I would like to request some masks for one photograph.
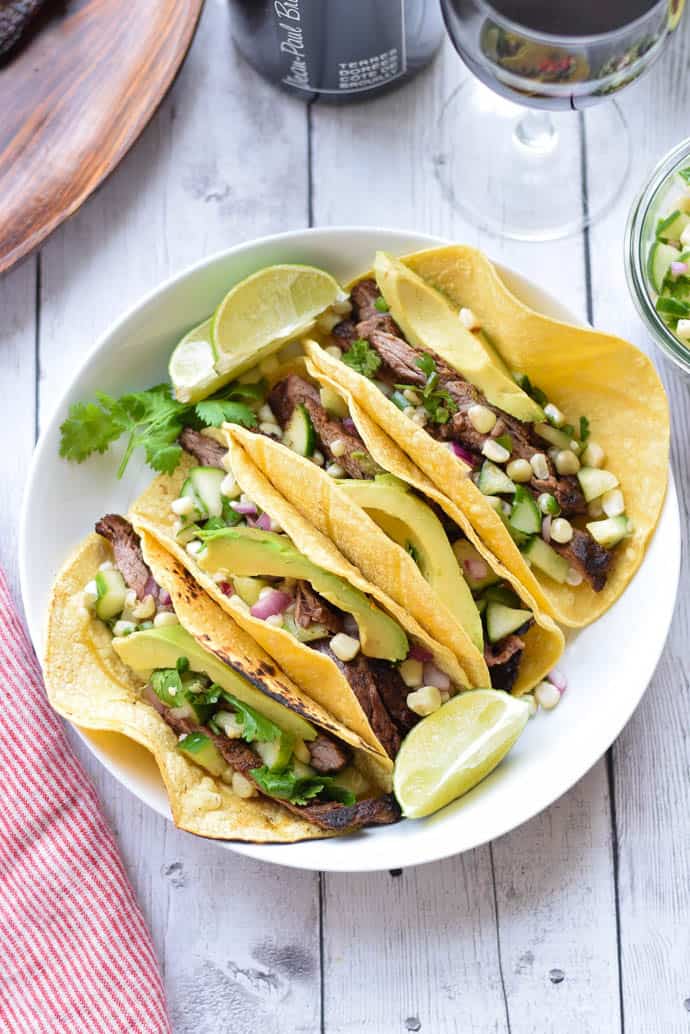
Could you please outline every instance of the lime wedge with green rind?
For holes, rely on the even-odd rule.
[[[491,689],[479,689],[461,693],[416,725],[404,740],[396,758],[393,781],[395,793],[406,818],[419,818],[433,813],[472,789],[496,767],[518,739],[528,721],[529,711],[527,703],[504,692]]]

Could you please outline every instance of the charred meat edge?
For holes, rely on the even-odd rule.
[[[337,802],[316,802],[305,805],[296,805],[284,800],[268,796],[257,783],[252,774],[252,770],[263,767],[262,758],[246,743],[217,734],[207,727],[173,715],[170,710],[156,695],[152,688],[147,686],[144,692],[146,699],[164,719],[177,735],[200,732],[209,737],[232,769],[251,781],[263,796],[278,803],[294,814],[313,823],[326,831],[342,833],[354,832],[366,826],[390,824],[400,819],[400,810],[393,796],[389,794],[360,801],[352,805],[344,805]]]
[[[427,425],[427,431],[442,440],[456,440],[465,448],[479,456],[486,440],[508,434],[512,437],[514,456],[529,459],[538,451],[545,455],[549,473],[546,479],[532,478],[528,485],[535,497],[544,492],[554,494],[564,516],[575,516],[587,513],[586,503],[576,477],[557,474],[546,452],[546,446],[530,426],[490,405],[479,391],[466,381],[440,357],[429,351],[436,364],[440,387],[448,392],[459,409],[445,425]],[[334,336],[345,344],[362,337],[368,340],[392,375],[405,382],[421,386],[426,379],[415,362],[421,353],[404,340],[400,330],[388,314],[378,312],[374,303],[381,295],[374,280],[364,280],[352,289],[353,317],[334,327]],[[574,529],[573,539],[566,545],[551,544],[580,573],[587,579],[595,591],[603,590],[613,553],[599,544],[585,531]],[[496,424],[489,435],[478,433],[469,420],[468,410],[474,404],[480,404],[492,410],[497,416]]]

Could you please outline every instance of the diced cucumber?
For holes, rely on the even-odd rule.
[[[98,570],[95,580],[97,592],[97,600],[95,606],[95,612],[100,619],[106,621],[113,618],[122,613],[127,592],[127,587],[123,577],[117,569]]]
[[[477,592],[500,581],[500,576],[493,572],[486,561],[471,543],[466,539],[459,539],[454,543],[452,548],[467,584],[472,592]],[[472,575],[472,569],[475,564],[478,566],[483,565],[487,572],[485,576],[478,578]]]
[[[617,544],[632,531],[632,522],[624,515],[593,522],[587,523],[586,528],[598,544],[607,548],[611,548]]]
[[[650,248],[647,263],[647,273],[652,286],[658,294],[662,291],[665,278],[672,262],[679,259],[680,253],[677,248],[659,241],[655,241]]]
[[[292,770],[297,777],[301,779],[303,778],[307,779],[312,778],[317,775],[316,771],[308,765],[301,762],[297,759],[295,759],[292,766]]]
[[[223,497],[221,491],[221,485],[226,475],[225,471],[214,467],[200,466],[192,469],[189,475],[189,479],[205,514],[209,517],[221,517],[223,510]]]
[[[482,597],[488,602],[495,602],[500,603],[507,607],[520,608],[522,604],[520,599],[516,593],[507,585],[505,583],[488,587]]]
[[[270,771],[277,772],[283,771],[288,765],[293,754],[294,739],[291,735],[283,733],[278,739],[271,741],[255,741],[252,746],[259,754]]]
[[[321,387],[320,394],[321,403],[328,413],[338,419],[343,419],[349,417],[349,411],[347,403],[344,398],[332,389],[328,387]]]
[[[488,602],[485,598],[482,597],[478,599],[477,598],[476,603],[477,609],[479,614],[482,615],[486,609]]]
[[[535,536],[528,544],[523,551],[524,555],[531,563],[535,567],[558,583],[564,584],[568,575],[569,567],[568,562],[540,537]]]
[[[565,450],[570,449],[570,443],[573,439],[573,436],[565,434],[562,430],[545,423],[534,424],[534,429],[539,436],[561,450]]]
[[[243,601],[250,607],[257,603],[260,594],[263,589],[270,586],[270,583],[263,579],[257,577],[243,576],[244,577],[236,576],[231,579],[236,592]]]
[[[335,785],[349,791],[354,794],[356,798],[364,798],[368,796],[371,790],[371,785],[366,776],[352,765],[349,765],[337,773],[336,781]]]
[[[330,635],[327,627],[321,624],[314,622],[310,623],[306,628],[298,625],[291,614],[283,613],[283,629],[299,641],[299,642],[306,643],[326,638]]]
[[[514,482],[509,478],[503,470],[487,459],[482,466],[477,484],[478,488],[483,494],[492,496],[502,494],[514,493],[516,489]]]
[[[486,610],[486,622],[487,636],[490,642],[495,643],[515,632],[533,619],[531,611],[511,608],[497,602],[493,601],[488,603]]]
[[[604,469],[588,467],[581,467],[577,474],[578,479],[585,499],[588,503],[619,485],[619,479],[612,473]]]
[[[216,777],[221,776],[228,767],[222,756],[211,739],[201,732],[192,732],[177,743],[177,750]]]
[[[683,231],[690,222],[690,216],[683,212],[677,209],[666,217],[660,220],[657,225],[656,234],[657,239],[661,241],[667,242],[675,240],[679,240]]]
[[[542,516],[534,499],[528,490],[521,485],[517,485],[515,491],[515,499],[509,520],[510,526],[523,534],[530,535],[538,534],[541,530]]]
[[[297,404],[284,430],[283,439],[283,444],[300,456],[309,457],[313,454],[316,442],[316,436],[311,419],[305,405]]]

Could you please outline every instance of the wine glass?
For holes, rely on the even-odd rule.
[[[476,78],[466,80],[446,101],[439,122],[440,139],[435,152],[436,174],[449,200],[483,230],[502,236],[525,240],[559,239],[592,223],[614,203],[622,188],[630,163],[630,135],[623,115],[611,96],[639,77],[658,58],[681,16],[685,0],[472,0],[440,0],[447,29],[460,56]]]

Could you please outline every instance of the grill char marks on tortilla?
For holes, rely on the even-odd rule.
[[[322,451],[340,465],[351,478],[366,479],[371,477],[375,471],[373,462],[366,451],[366,447],[356,431],[346,429],[340,420],[331,416],[322,405],[318,388],[295,374],[291,374],[283,380],[277,383],[269,394],[268,403],[280,425],[284,428],[290,420],[296,406],[303,405],[309,416]],[[344,447],[343,455],[335,457],[330,448],[337,439]]]
[[[296,592],[295,621],[297,625],[304,629],[308,628],[313,622],[325,626],[329,632],[336,633],[343,630],[343,618],[337,610],[327,604],[312,588],[306,581],[299,581],[296,586]]]
[[[179,443],[183,449],[192,455],[200,465],[224,469],[223,462],[227,449],[214,439],[188,427],[183,429],[179,437]]]
[[[484,653],[485,659],[490,672],[492,686],[496,689],[511,692],[513,686],[518,673],[525,644],[518,635],[513,634],[506,637],[498,643],[493,645],[487,644]]]
[[[399,749],[401,741],[400,731],[385,707],[379,691],[375,674],[372,670],[372,662],[360,654],[354,660],[346,662],[340,661],[330,648],[327,640],[321,640],[310,645],[330,658],[344,675],[358,700],[376,736],[390,757],[395,757]]]
[[[561,546],[552,540],[550,545],[562,556],[581,574],[588,580],[594,590],[598,592],[604,588],[608,571],[612,560],[612,552],[599,544],[587,533],[573,527],[573,536],[569,543]]]
[[[110,542],[113,549],[116,565],[123,577],[127,586],[135,592],[140,601],[148,592],[156,598],[159,591],[143,558],[138,536],[128,521],[120,515],[110,514],[100,519],[95,526],[95,531]]]
[[[391,794],[359,801],[352,805],[344,805],[337,802],[316,802],[305,805],[298,805],[262,794],[293,813],[313,823],[326,831],[342,833],[354,832],[367,826],[388,824],[398,821],[400,817],[400,809]],[[144,698],[164,719],[177,735],[183,735],[198,731],[209,737],[232,769],[256,784],[251,772],[263,766],[262,758],[244,741],[218,735],[205,726],[197,725],[193,721],[173,715],[171,711],[156,695],[151,687],[147,686],[144,691]]]
[[[586,501],[575,476],[558,475],[548,454],[548,444],[538,436],[534,428],[490,405],[477,389],[441,358],[431,351],[424,353],[408,344],[391,318],[376,311],[375,300],[381,295],[374,280],[365,280],[356,285],[352,292],[353,316],[358,336],[366,338],[383,361],[382,377],[388,375],[392,380],[419,385],[425,381],[416,360],[425,353],[434,359],[439,377],[438,387],[448,392],[457,407],[457,411],[446,424],[427,423],[426,432],[441,440],[453,440],[472,453],[481,461],[483,445],[488,439],[511,435],[513,457],[530,460],[537,452],[543,454],[549,471],[547,479],[532,478],[528,484],[535,498],[546,491],[556,498],[564,517],[573,517],[587,513]],[[551,545],[562,555],[586,578],[596,592],[604,588],[612,557],[611,551],[601,546],[586,532],[574,528],[573,540],[565,546]],[[478,403],[492,410],[497,416],[496,424],[489,434],[482,434],[473,427],[468,414],[470,407]]]

